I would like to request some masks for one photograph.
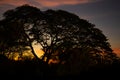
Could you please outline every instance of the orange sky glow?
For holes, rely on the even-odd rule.
[[[89,3],[97,0],[0,0],[0,4],[11,4],[9,5],[19,6],[25,4],[29,4],[34,6],[35,5],[40,5],[42,7],[53,7],[63,5],[71,5],[80,4]]]
[[[114,48],[113,51],[115,53],[120,57],[120,48]]]

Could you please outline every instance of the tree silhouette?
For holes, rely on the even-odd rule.
[[[46,62],[48,63],[50,59],[55,58],[53,59],[60,60],[60,63],[66,61],[72,55],[70,54],[75,54],[69,51],[76,49],[79,49],[79,53],[77,54],[85,55],[85,57],[88,56],[90,57],[90,59],[95,59],[93,60],[98,62],[96,63],[105,63],[104,61],[108,59],[107,55],[108,56],[109,56],[110,64],[113,58],[111,57],[113,57],[117,58],[115,54],[113,53],[110,45],[107,38],[106,37],[102,32],[102,31],[96,28],[95,29],[95,25],[88,22],[87,20],[81,19],[76,15],[62,10],[58,10],[56,11],[52,10],[48,10],[44,12],[45,15],[43,23],[42,21],[39,27],[38,25],[38,31],[37,30],[37,29],[33,31],[33,32],[37,31],[38,32],[34,34],[34,37],[38,43],[40,43],[45,53],[42,58],[44,60],[45,56],[47,58]],[[91,58],[92,56],[94,58]]]
[[[57,60],[59,64],[63,64],[63,62],[71,61],[70,60],[71,56],[75,54],[74,50],[78,49],[79,52],[75,53],[77,54],[84,55],[85,58],[88,57],[88,61],[91,62],[93,61],[99,63],[106,63],[107,60],[110,64],[113,60],[113,55],[115,60],[117,58],[115,54],[113,53],[110,45],[107,38],[106,37],[102,32],[102,31],[95,27],[95,25],[91,23],[86,20],[79,18],[79,16],[69,12],[61,10],[50,10],[42,11],[39,9],[35,7],[27,5],[23,5],[14,9],[6,11],[3,15],[4,15],[4,19],[0,21],[0,45],[1,53],[10,53],[17,52],[23,55],[24,51],[30,50],[35,57],[35,58],[39,59],[34,50],[34,45],[36,44],[41,46],[44,53],[41,59],[47,63],[52,59],[53,60]]]
[[[29,5],[24,5],[20,7],[17,7],[17,8],[13,10],[9,10],[4,13],[4,17],[5,17],[1,22],[1,28],[3,28],[2,32],[1,30],[2,35],[1,38],[3,39],[0,39],[4,41],[3,42],[1,41],[4,45],[8,45],[6,46],[10,48],[9,49],[7,48],[4,49],[8,50],[9,53],[11,49],[13,52],[14,50],[18,50],[14,52],[24,53],[22,52],[25,51],[29,49],[30,49],[33,54],[36,58],[38,58],[34,51],[33,46],[32,44],[34,40],[32,38],[29,34],[30,33],[31,25],[34,25],[35,23],[33,24],[34,21],[36,21],[36,19],[40,17],[40,10],[34,7],[28,6]],[[2,44],[1,47],[3,47]],[[1,50],[4,51],[6,50]],[[3,35],[4,33],[4,37]],[[5,39],[7,40],[4,40]]]

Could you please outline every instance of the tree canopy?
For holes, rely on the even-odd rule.
[[[75,57],[74,56],[74,54],[84,55],[86,56],[82,58],[85,58],[90,62],[90,60],[97,61],[97,63],[107,63],[103,61],[105,60],[110,63],[115,59],[116,61],[117,57],[116,54],[114,54],[108,41],[108,40],[101,30],[95,27],[95,25],[86,20],[82,19],[78,16],[72,13],[62,10],[52,10],[50,9],[45,11],[41,11],[41,10],[35,7],[27,5],[23,5],[14,9],[6,11],[3,15],[4,17],[0,22],[0,52],[3,54],[10,54],[17,53],[22,54],[26,51],[31,51],[35,58],[40,59],[44,61],[48,64],[51,59],[56,60],[61,64],[70,60],[71,56]],[[34,48],[34,45],[38,45],[42,46],[38,49],[42,49],[44,52],[43,56],[40,58],[36,55]],[[77,51],[74,50],[78,50],[78,53],[73,53]],[[90,57],[88,58],[85,57]]]

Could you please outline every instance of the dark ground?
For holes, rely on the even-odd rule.
[[[18,62],[7,60],[5,60],[0,62],[0,80],[10,80],[8,79],[13,80],[87,80],[85,79],[90,80],[106,80],[104,79],[109,80],[109,79],[112,80],[120,80],[120,64],[118,63],[114,63],[114,64],[101,67],[96,67],[96,66],[91,68],[87,71],[81,71],[79,74],[75,75],[69,75],[61,76],[57,76],[53,73],[49,71],[51,71],[49,67],[42,64],[39,64],[34,61],[24,61],[26,62],[22,61]]]

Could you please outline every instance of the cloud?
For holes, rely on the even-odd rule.
[[[70,5],[83,4],[93,2],[98,0],[0,0],[0,4],[8,4],[16,6],[21,6],[19,5],[27,4],[39,6],[44,7],[54,7],[64,5]]]
[[[0,5],[7,4],[11,5],[18,6],[29,3],[26,1],[28,0],[0,0]]]
[[[53,7],[63,5],[72,5],[79,4],[88,3],[92,1],[93,0],[37,0],[37,2],[39,2],[42,6],[49,7]]]
[[[64,5],[69,5],[84,4],[98,1],[100,0],[0,0],[0,19],[1,17],[1,16],[6,10],[17,7],[18,6],[20,6],[24,4],[28,4],[32,6],[34,6],[40,8],[51,8]]]

